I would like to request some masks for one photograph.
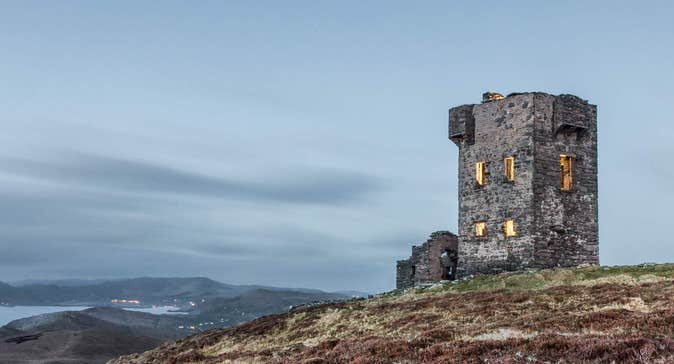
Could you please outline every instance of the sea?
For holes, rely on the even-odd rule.
[[[3,326],[12,321],[18,319],[42,314],[66,311],[80,311],[91,307],[73,306],[15,306],[11,307],[5,306],[0,306],[0,326]],[[170,312],[175,309],[176,311],[177,307],[169,306],[156,306],[158,307],[144,308],[124,308],[127,310],[145,312],[155,314],[186,314],[181,312]]]

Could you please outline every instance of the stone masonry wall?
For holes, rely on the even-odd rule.
[[[536,176],[534,182],[537,235],[536,233],[535,265],[540,267],[575,266],[582,264],[599,264],[598,248],[597,159],[597,135],[596,106],[575,96],[569,95],[554,96],[545,94],[535,94],[535,136]],[[560,186],[560,175],[559,158],[561,154],[573,156],[573,188],[569,191],[561,191]]]
[[[585,263],[598,264],[596,117],[596,107],[574,96],[568,95],[555,96],[542,93],[511,94],[504,99],[476,105],[462,105],[449,111],[449,137],[459,148],[459,276],[525,269],[529,267],[571,266]],[[574,188],[570,191],[560,191],[560,153],[574,156]],[[480,187],[475,181],[475,162],[486,161],[486,185]],[[504,157],[515,157],[515,182],[507,181],[504,169]],[[514,219],[517,236],[507,238],[503,231],[503,224],[506,219]],[[474,224],[481,221],[486,222],[487,230],[485,237],[474,237]]]
[[[518,270],[528,266],[534,255],[534,245],[533,234],[535,230],[533,182],[534,164],[533,127],[533,94],[523,94],[510,97],[506,100],[495,101],[473,106],[472,113],[474,120],[474,137],[468,136],[458,142],[459,148],[459,272],[460,276],[481,273],[495,273],[508,270]],[[486,161],[486,183],[483,187],[478,185],[475,178],[475,164],[480,161]],[[515,182],[508,181],[505,176],[504,157],[515,157]],[[505,237],[503,226],[506,219],[514,220],[517,233],[516,237]],[[486,237],[476,237],[474,233],[475,222],[486,222]],[[472,145],[465,141],[474,139]]]
[[[410,258],[405,260],[400,260],[397,262],[396,285],[397,289],[412,287],[418,284],[434,282],[441,280],[444,272],[444,268],[441,264],[440,259],[441,254],[447,249],[456,251],[458,244],[458,237],[447,231],[438,231],[431,234],[428,240],[421,245],[412,247],[412,254]]]

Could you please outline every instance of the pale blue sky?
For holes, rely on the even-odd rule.
[[[603,265],[674,261],[674,243],[670,236],[674,145],[674,3],[621,1],[514,2],[274,1],[53,2],[3,1],[0,10],[0,280],[35,278],[158,276],[206,276],[226,282],[378,291],[393,288],[395,260],[408,257],[411,244],[423,242],[432,230],[456,230],[456,147],[446,139],[448,107],[480,101],[482,91],[572,93],[598,105],[600,176],[600,258]]]

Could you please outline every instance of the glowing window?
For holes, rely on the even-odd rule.
[[[475,228],[474,232],[476,237],[482,237],[486,236],[486,222],[476,222],[475,224]]]
[[[504,159],[504,165],[505,175],[508,181],[514,181],[515,179],[515,172],[514,157],[508,157]]]
[[[476,181],[478,185],[483,186],[484,186],[486,181],[485,179],[486,163],[483,161],[476,163]]]
[[[565,155],[560,155],[560,160],[561,182],[561,190],[568,191],[572,189],[573,185],[573,157]]]
[[[517,234],[515,229],[515,225],[514,220],[506,220],[504,223],[504,233],[506,237],[516,236]]]

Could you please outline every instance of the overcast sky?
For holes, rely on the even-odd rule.
[[[207,276],[224,282],[375,291],[394,288],[395,260],[408,257],[411,245],[422,243],[433,230],[457,230],[457,148],[447,140],[447,108],[480,101],[482,91],[572,93],[599,105],[600,260],[605,265],[674,261],[674,240],[671,236],[674,200],[674,31],[672,2],[599,1],[531,2],[478,1],[473,2],[349,1],[133,1],[105,2],[77,1],[5,1],[0,8],[0,280],[153,276]]]

